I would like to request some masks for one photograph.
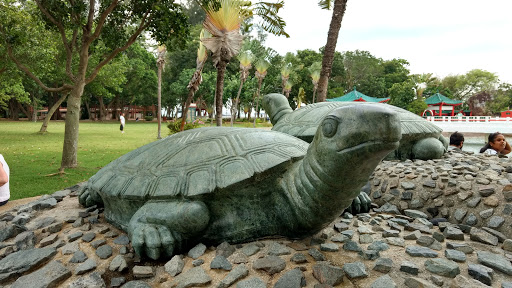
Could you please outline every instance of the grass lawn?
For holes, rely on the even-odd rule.
[[[0,121],[0,152],[6,160],[10,168],[10,184],[11,200],[19,199],[52,193],[88,179],[104,166],[113,160],[130,151],[156,140],[157,132],[157,122],[128,122],[125,128],[125,133],[121,134],[119,130],[119,123],[114,121],[110,122],[91,122],[85,121],[80,123],[79,135],[78,158],[79,167],[74,169],[66,169],[66,175],[47,176],[58,172],[61,162],[64,131],[64,121],[52,121],[49,125],[47,134],[38,134],[42,122],[16,121]],[[166,138],[169,129],[162,123],[161,136]],[[237,127],[252,127],[252,123],[236,123]],[[271,126],[265,123],[258,126]]]

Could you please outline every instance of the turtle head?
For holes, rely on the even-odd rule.
[[[289,104],[288,99],[284,95],[276,93],[268,94],[263,97],[262,104],[264,109],[268,114],[270,118],[272,124],[275,125],[283,116],[293,112],[293,111]]]
[[[350,175],[356,180],[366,181],[380,161],[390,152],[398,148],[401,137],[401,128],[398,114],[383,105],[368,105],[351,105],[338,108],[329,113],[322,121],[318,128],[313,141],[308,150],[308,156],[311,166],[316,168],[315,174],[325,182],[334,186],[343,185],[339,183],[341,178],[345,178]]]

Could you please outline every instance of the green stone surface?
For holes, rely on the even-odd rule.
[[[319,231],[335,219],[358,196],[361,189],[379,162],[391,151],[397,148],[401,137],[399,120],[396,113],[382,106],[358,106],[334,109],[324,117],[311,144],[283,133],[258,129],[215,127],[188,130],[151,143],[126,154],[107,165],[91,178],[80,192],[79,200],[82,205],[88,206],[97,204],[105,206],[104,215],[109,222],[127,231],[136,253],[154,259],[169,257],[197,244],[216,245],[225,241],[232,243],[241,243],[269,236],[284,236],[292,238],[306,237]]]

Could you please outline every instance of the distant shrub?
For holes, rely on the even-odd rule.
[[[145,121],[153,121],[154,117],[152,116],[146,116],[144,117]]]
[[[180,119],[173,121],[169,121],[167,126],[169,129],[169,135],[171,135],[175,133],[180,132],[181,123],[181,119]],[[184,130],[187,130],[197,128],[204,124],[204,122],[202,120],[198,119],[191,122],[186,122],[184,128]]]

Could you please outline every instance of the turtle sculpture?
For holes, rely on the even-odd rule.
[[[391,105],[379,103],[351,102],[323,102],[311,104],[300,108],[294,111],[290,106],[287,98],[281,94],[269,94],[264,96],[262,105],[268,114],[273,125],[272,130],[282,132],[294,136],[311,143],[318,127],[325,116],[335,109],[342,107],[358,105],[385,106],[397,113],[399,117],[401,125],[402,137],[399,148],[388,155],[388,159],[396,159],[400,160],[413,159],[418,159],[427,160],[441,158],[446,151],[448,143],[445,137],[441,135],[442,129],[419,116],[401,108]],[[375,119],[370,121],[375,124]]]
[[[168,257],[200,242],[210,246],[226,241],[236,244],[269,236],[284,236],[292,238],[299,238],[314,234],[334,220],[352,201],[380,161],[391,151],[397,148],[401,135],[397,114],[387,108],[379,106],[359,106],[354,109],[340,108],[329,112],[319,126],[311,145],[295,137],[279,132],[257,129],[219,127],[199,128],[181,132],[141,147],[122,156],[107,165],[90,178],[80,191],[79,200],[84,206],[103,205],[105,218],[128,233],[135,251],[140,256],[146,255],[151,258]]]

